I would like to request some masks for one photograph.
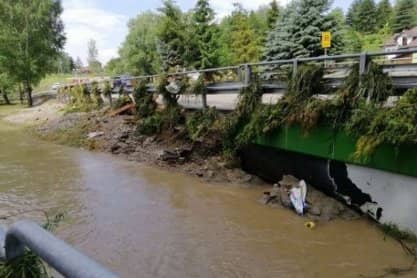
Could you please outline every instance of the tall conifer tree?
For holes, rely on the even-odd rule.
[[[404,30],[404,29],[408,29],[412,28],[415,23],[416,5],[414,0],[399,0],[397,4],[396,5],[393,20],[393,24],[392,28],[394,32],[400,32]]]

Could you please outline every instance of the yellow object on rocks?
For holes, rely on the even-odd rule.
[[[308,222],[307,222],[304,224],[306,228],[310,229],[314,229],[316,225],[314,222],[310,221]]]

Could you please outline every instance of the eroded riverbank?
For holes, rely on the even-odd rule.
[[[385,236],[372,222],[362,219],[347,221],[338,218],[330,223],[320,222],[313,231],[304,227],[306,220],[285,209],[272,209],[257,202],[266,187],[254,181],[225,180],[219,174],[215,184],[204,176],[200,179],[193,168],[186,176],[180,173],[193,165],[188,163],[171,165],[159,159],[140,160],[131,158],[131,154],[121,152],[116,156],[60,146],[36,139],[30,134],[10,124],[0,124],[0,163],[1,217],[26,211],[25,217],[41,220],[42,216],[37,210],[42,209],[52,213],[62,211],[67,214],[57,234],[124,277],[163,277],[344,277],[373,276],[382,274],[387,267],[405,268],[411,264],[411,258],[405,254],[397,242]],[[115,127],[122,128],[131,121],[119,116],[120,122],[106,135],[102,135],[102,140],[121,134]],[[156,140],[150,146],[140,145],[140,150],[146,150],[153,154],[152,147],[161,146]],[[53,120],[48,119],[49,127],[63,120],[59,117]],[[94,145],[100,150],[106,150],[97,141]],[[198,170],[205,165],[194,164]],[[402,277],[414,277],[414,272]],[[97,117],[89,117],[96,124]],[[105,124],[106,117],[98,121]],[[114,143],[121,143],[118,138]],[[88,133],[94,130],[83,130]]]
[[[23,123],[34,126],[34,133],[43,139],[61,144],[109,153],[130,161],[134,161],[199,178],[205,182],[226,184],[230,183],[239,184],[245,187],[258,186],[268,191],[272,188],[272,184],[267,183],[255,176],[249,174],[240,169],[238,161],[225,161],[216,148],[218,144],[216,134],[201,142],[192,142],[184,136],[184,130],[180,127],[171,131],[163,132],[158,135],[148,136],[137,134],[137,122],[134,116],[111,116],[107,109],[89,113],[75,113],[65,114],[61,112],[62,105],[53,102],[49,102],[35,109],[31,109],[9,116],[5,120],[19,124]],[[359,214],[332,198],[309,186],[307,198],[312,207],[305,216],[316,221],[327,221],[339,218],[344,219],[359,219]],[[269,204],[280,209],[282,202],[275,200]],[[264,202],[263,194],[259,194],[260,202]]]

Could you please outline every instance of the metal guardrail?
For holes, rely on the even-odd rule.
[[[106,269],[93,260],[73,248],[63,241],[59,239],[33,222],[29,221],[19,221],[12,225],[6,232],[0,228],[0,259],[8,261],[23,255],[25,248],[29,248],[53,268],[65,277],[74,278],[115,278],[117,276]]]
[[[260,83],[266,94],[280,94],[285,93],[287,86],[286,82],[279,80],[273,76],[279,76],[279,70],[276,69],[282,67],[292,71],[294,77],[300,64],[310,62],[321,63],[325,63],[325,68],[330,74],[326,73],[324,77],[327,84],[332,88],[340,87],[352,64],[359,64],[359,74],[364,74],[371,59],[381,64],[383,70],[391,76],[395,88],[402,89],[409,89],[417,86],[417,63],[413,63],[411,57],[403,58],[387,59],[388,56],[403,55],[408,54],[417,53],[417,48],[413,48],[386,52],[371,52],[326,56],[298,58],[293,59],[270,61],[266,61],[200,70],[183,71],[163,74],[169,77],[175,78],[179,78],[193,74],[220,73],[228,73],[233,79],[227,78],[227,80],[215,81],[207,85],[204,91],[201,95],[203,106],[206,109],[207,95],[226,94],[231,94],[238,93],[244,88],[248,87],[253,80],[252,77],[254,72],[262,74],[264,78]],[[163,75],[159,75],[148,75],[131,77],[130,80],[148,80],[148,93],[156,93],[155,79]],[[133,86],[124,89],[129,93],[133,92]]]

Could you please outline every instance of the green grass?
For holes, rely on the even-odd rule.
[[[382,224],[381,226],[383,233],[393,238],[398,240],[412,243],[416,243],[417,241],[417,236],[412,232],[408,230],[403,230],[401,229],[396,225],[392,223],[387,223],[389,224]]]
[[[34,89],[35,92],[41,92],[50,90],[52,85],[55,83],[59,83],[63,84],[69,82],[69,79],[67,78],[71,78],[74,76],[71,74],[52,74],[48,75],[44,78],[41,81]]]
[[[50,90],[52,85],[55,83],[59,83],[64,84],[70,83],[71,79],[84,78],[92,78],[101,76],[103,75],[88,74],[76,75],[70,74],[72,73],[61,74],[55,73],[57,74],[50,74],[43,78],[39,84],[34,88],[34,92],[41,92]]]

